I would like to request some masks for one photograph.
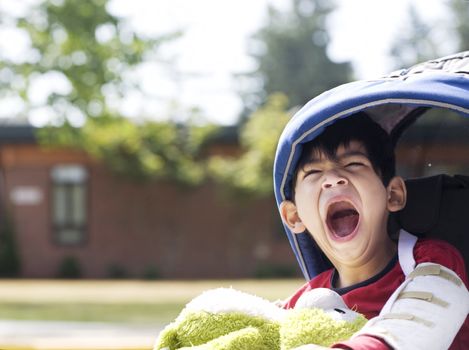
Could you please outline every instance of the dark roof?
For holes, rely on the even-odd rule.
[[[0,123],[0,144],[5,144],[16,143],[23,144],[36,143],[37,139],[35,134],[36,132],[36,128],[30,125],[26,124],[14,124]]]
[[[1,120],[0,118],[0,144],[17,143],[36,143],[37,139],[36,134],[37,128],[29,124],[22,123],[21,121]],[[208,142],[210,143],[237,144],[238,142],[239,131],[237,126],[223,126],[215,134],[211,136]]]
[[[239,127],[237,126],[223,126],[209,139],[209,143],[222,144],[235,144],[239,143]]]
[[[405,131],[402,138],[404,143],[408,142],[417,143],[425,142],[452,143],[469,143],[469,130],[467,126],[455,125],[446,125],[442,126],[428,125],[420,125],[417,127],[411,127]],[[10,143],[25,144],[36,143],[37,139],[36,134],[37,128],[28,124],[24,124],[4,123],[0,122],[0,144],[12,144]],[[209,143],[236,144],[239,142],[239,129],[235,126],[228,126],[226,127],[221,127],[219,131],[209,139]]]

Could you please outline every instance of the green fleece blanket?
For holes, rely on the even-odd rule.
[[[366,319],[361,315],[347,308],[340,297],[335,293],[327,289],[317,289],[307,293],[300,298],[295,309],[286,310],[273,303],[262,298],[232,289],[219,288],[205,292],[188,303],[174,322],[168,325],[159,335],[155,344],[154,350],[174,350],[178,349],[205,350],[286,350],[309,344],[328,346],[336,342],[348,339],[366,323]]]

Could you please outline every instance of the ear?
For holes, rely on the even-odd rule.
[[[404,180],[401,177],[397,176],[392,178],[389,183],[387,187],[387,207],[390,212],[395,212],[400,210],[404,208],[406,203],[407,194],[406,187]]]
[[[284,200],[280,205],[280,213],[283,221],[290,229],[294,233],[303,233],[306,229],[299,216],[296,205],[292,201]]]

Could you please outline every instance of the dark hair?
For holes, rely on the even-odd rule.
[[[364,112],[360,112],[346,118],[338,120],[333,124],[327,127],[322,134],[304,145],[300,159],[296,168],[292,183],[292,192],[294,193],[298,171],[308,162],[312,153],[317,150],[325,153],[327,157],[333,159],[339,146],[343,145],[346,146],[352,141],[359,141],[364,145],[371,163],[375,171],[381,178],[384,185],[387,186],[389,182],[395,175],[395,158],[393,142],[387,132]]]

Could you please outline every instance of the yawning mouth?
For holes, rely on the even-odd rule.
[[[331,204],[329,207],[327,214],[327,225],[330,231],[335,235],[342,238],[348,236],[354,232],[358,224],[359,220],[359,213],[351,203],[346,201],[342,201]]]

